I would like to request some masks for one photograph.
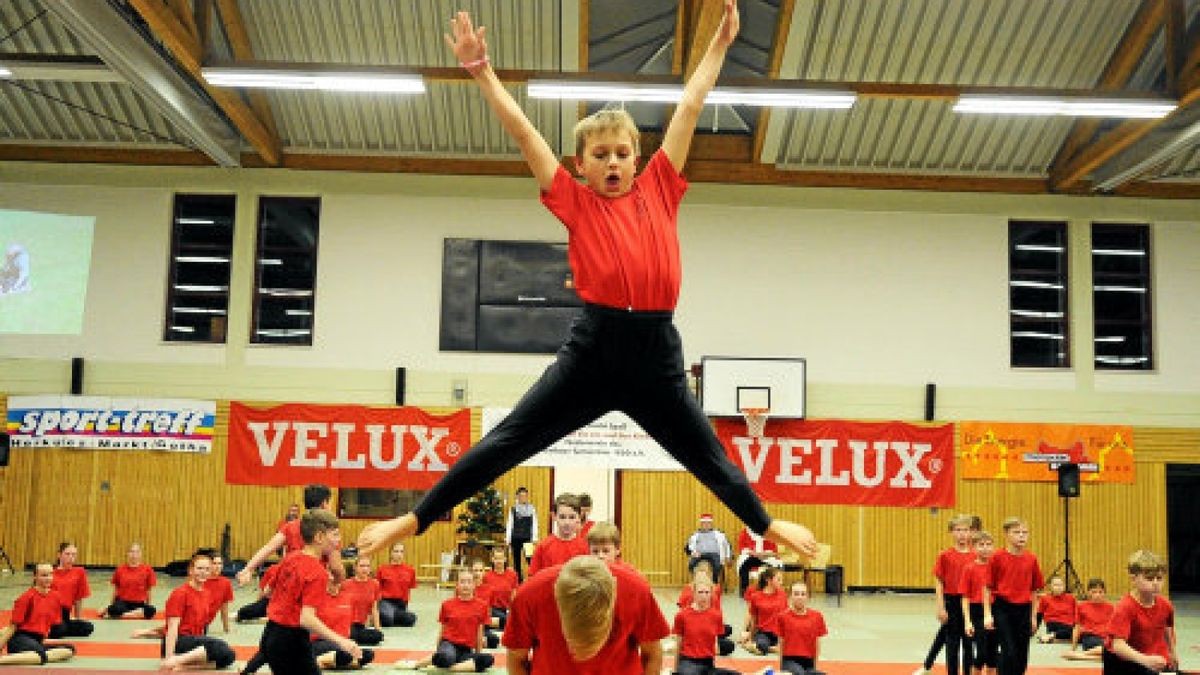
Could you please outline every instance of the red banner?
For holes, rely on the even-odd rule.
[[[416,407],[374,408],[359,406],[288,404],[267,408],[253,408],[231,401],[226,474],[226,483],[258,485],[297,485],[318,482],[337,487],[405,489],[429,489],[470,446],[470,409],[465,409],[446,415],[432,415]]]
[[[758,495],[766,502],[801,504],[835,504],[916,507],[951,507],[955,501],[953,425],[919,427],[899,422],[859,423],[841,421],[769,420],[762,438],[749,438],[745,423],[737,419],[718,418],[715,429],[731,460],[745,472]]]

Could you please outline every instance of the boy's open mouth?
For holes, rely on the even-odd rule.
[[[620,189],[621,180],[619,174],[610,174],[605,179],[605,186],[608,191],[616,191]]]

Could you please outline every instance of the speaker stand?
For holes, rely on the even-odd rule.
[[[16,571],[9,557],[2,546],[0,546],[0,559],[2,559],[10,574],[15,574]]]
[[[1066,591],[1078,597],[1083,590],[1083,586],[1079,575],[1072,562],[1070,552],[1070,537],[1069,533],[1070,513],[1069,509],[1070,497],[1062,497],[1064,512],[1064,557],[1051,573],[1049,577],[1061,576],[1065,583]]]

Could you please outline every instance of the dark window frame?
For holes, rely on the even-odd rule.
[[[1093,300],[1093,366],[1097,371],[1114,372],[1145,372],[1155,370],[1154,329],[1153,245],[1151,226],[1146,223],[1112,222],[1092,222],[1089,234],[1089,251],[1092,262],[1092,277],[1090,286]],[[1136,238],[1144,244],[1143,255],[1134,256],[1142,261],[1141,269],[1133,272],[1108,270],[1098,271],[1102,266],[1097,262],[1096,241],[1098,232],[1104,235],[1136,233]],[[1105,305],[1097,299],[1097,287],[1112,285],[1123,285],[1131,282],[1144,284],[1144,293],[1137,294],[1143,298],[1140,304],[1141,315],[1139,319],[1101,318],[1098,311]],[[1127,355],[1108,356],[1100,354],[1102,343],[1098,340],[1111,336],[1101,334],[1111,332],[1113,328],[1131,328],[1142,333],[1141,339],[1144,349],[1138,354],[1131,357]],[[1146,359],[1141,363],[1111,363],[1100,359],[1105,358],[1131,358]]]
[[[249,344],[256,344],[286,346],[312,346],[315,332],[317,271],[319,262],[319,242],[322,199],[318,196],[291,196],[265,195],[258,198],[256,222],[256,240],[254,252],[254,285],[252,291],[252,313],[249,340]],[[261,336],[259,330],[277,330],[272,328],[264,328],[260,325],[263,320],[263,300],[268,295],[263,293],[264,261],[264,212],[269,205],[288,201],[311,202],[315,204],[315,221],[310,256],[312,274],[311,289],[302,289],[310,292],[309,296],[299,296],[309,298],[307,324],[294,330],[307,330],[307,335],[283,336],[276,336],[272,339]],[[306,252],[299,249],[289,252],[302,254]]]
[[[1008,226],[1008,311],[1010,368],[1042,368],[1058,370],[1071,368],[1072,358],[1070,324],[1070,300],[1069,229],[1066,221],[1054,220],[1010,219]],[[1061,317],[1033,316],[1035,305],[1018,305],[1016,296],[1024,294],[1020,282],[1049,283],[1052,287],[1038,290],[1058,292],[1054,302],[1041,304],[1052,306],[1061,311]],[[1054,335],[1061,335],[1061,339],[1052,341],[1059,343],[1061,348],[1053,357],[1035,363],[1036,351],[1018,349],[1019,340],[1044,339],[1018,333],[1044,333],[1047,329],[1056,331]],[[1051,264],[1017,267],[1020,257],[1037,260],[1056,251],[1023,251],[1022,246],[1031,246],[1026,241],[1032,239],[1053,243],[1036,245],[1059,247],[1058,258]],[[1037,302],[1038,293],[1029,291],[1030,302]],[[1023,316],[1017,312],[1029,312]]]
[[[168,268],[163,319],[162,341],[174,344],[226,344],[228,340],[228,320],[236,224],[237,195],[224,193],[175,193],[172,200],[170,241],[168,248]],[[184,244],[182,228],[190,225],[181,221],[221,208],[228,200],[227,213],[212,216],[218,218],[223,216],[228,219],[228,245],[195,243]],[[179,291],[176,287],[187,279],[182,274],[181,265],[213,265],[224,264],[222,284],[195,284],[224,286],[224,291]],[[211,310],[211,313],[193,312],[194,316],[210,316],[208,338],[189,338],[184,336],[196,334],[196,321],[180,322],[176,308],[181,306],[194,308],[190,305],[180,305],[189,298],[196,299],[201,297],[220,298],[212,307],[193,307],[198,310]],[[180,257],[200,257],[201,254],[227,258],[223,263],[209,262],[179,262]],[[214,222],[200,227],[211,227],[218,224]]]

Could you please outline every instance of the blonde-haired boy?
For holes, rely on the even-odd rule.
[[[699,115],[740,27],[736,0],[725,0],[722,19],[693,74],[689,77],[658,149],[638,176],[637,129],[616,112],[602,115],[582,126],[577,136],[583,145],[573,161],[583,186],[569,172],[491,68],[484,28],[476,28],[467,12],[458,12],[445,39],[463,68],[473,77],[489,107],[519,147],[541,191],[541,200],[568,231],[568,255],[577,294],[586,304],[554,362],[501,423],[463,455],[411,513],[367,527],[359,538],[359,549],[367,554],[393,540],[424,531],[435,519],[518,463],[609,410],[624,410],[753,530],[809,556],[817,552],[816,539],[806,526],[770,518],[745,475],[730,460],[688,386],[683,366],[682,343],[673,321],[682,275],[677,219],[680,204],[688,186],[682,174]]]
[[[1108,624],[1105,648],[1102,656],[1103,672],[1107,675],[1141,675],[1176,669],[1178,665],[1173,604],[1161,595],[1163,581],[1167,568],[1165,561],[1153,552],[1143,549],[1135,552],[1130,556],[1127,567],[1132,587],[1130,592],[1119,600]]]
[[[593,556],[581,556],[528,579],[518,590],[513,601],[502,643],[506,647],[509,673],[536,675],[559,675],[566,673],[581,675],[613,675],[659,673],[663,656],[660,641],[671,632],[645,579],[626,565],[610,565]]]

